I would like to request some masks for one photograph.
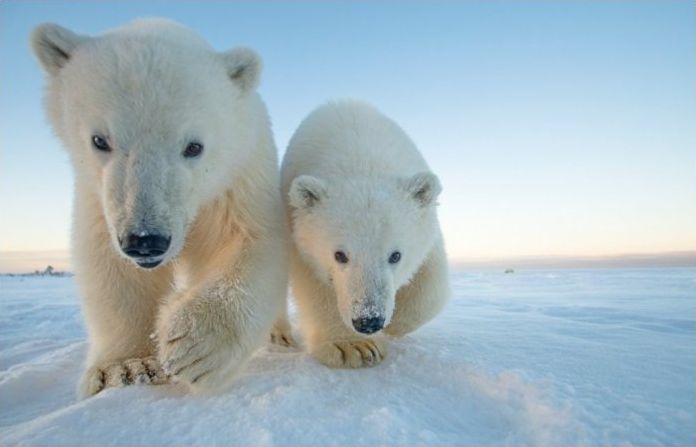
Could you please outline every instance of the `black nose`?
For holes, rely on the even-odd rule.
[[[169,247],[171,241],[171,237],[165,237],[161,235],[151,234],[142,236],[130,233],[120,241],[120,245],[123,252],[128,256],[134,258],[153,258],[161,256],[166,252]]]
[[[351,320],[356,331],[365,334],[371,334],[380,330],[384,327],[385,318],[381,316],[376,317],[363,317]]]

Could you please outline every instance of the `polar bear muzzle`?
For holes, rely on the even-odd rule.
[[[119,245],[124,254],[133,259],[140,267],[148,269],[158,266],[162,261],[164,255],[169,248],[171,242],[171,238],[157,234],[146,234],[148,233],[132,234],[132,233],[123,238],[119,238]]]

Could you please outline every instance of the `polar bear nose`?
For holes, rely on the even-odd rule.
[[[356,331],[365,334],[371,334],[378,331],[382,329],[384,325],[385,319],[383,316],[379,316],[375,317],[363,317],[351,320]]]
[[[161,256],[166,252],[169,247],[172,238],[156,234],[151,234],[141,235],[130,233],[124,238],[120,240],[120,246],[123,252],[128,256],[132,258],[153,258]]]

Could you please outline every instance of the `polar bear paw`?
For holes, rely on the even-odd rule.
[[[188,303],[177,309],[170,318],[162,319],[157,335],[159,359],[165,373],[177,382],[182,382],[198,390],[211,389],[221,385],[232,376],[233,369],[241,363],[235,354],[234,340],[230,340],[230,334],[225,334],[227,322],[221,320],[220,316]]]
[[[282,318],[277,320],[271,330],[270,337],[271,343],[287,347],[296,347],[297,344],[292,335],[291,327],[289,323],[286,319]]]
[[[135,384],[148,384],[157,385],[167,383],[168,379],[166,375],[155,357],[148,357],[144,358],[134,358],[91,367],[87,369],[82,378],[79,388],[79,396],[82,398],[90,397],[109,387],[122,387]]]
[[[318,360],[329,367],[338,368],[358,368],[375,366],[381,362],[386,356],[386,347],[383,341],[375,338],[346,341],[338,341],[325,343],[312,351],[312,355]]]

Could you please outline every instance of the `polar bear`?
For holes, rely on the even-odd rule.
[[[446,255],[436,212],[436,200],[441,189],[438,178],[434,175],[413,143],[397,124],[368,104],[352,100],[343,100],[321,106],[306,118],[292,137],[281,170],[283,195],[293,241],[290,256],[291,287],[299,309],[302,328],[310,354],[330,367],[363,367],[378,364],[386,354],[385,338],[379,332],[397,336],[411,332],[438,314],[450,295]]]
[[[277,341],[292,342],[284,314],[287,285],[287,247],[276,154],[266,109],[256,90],[261,70],[260,58],[250,49],[240,48],[218,53],[190,29],[164,19],[138,20],[96,37],[82,36],[55,24],[37,26],[31,37],[32,48],[47,75],[46,109],[52,126],[68,150],[75,172],[74,220],[72,234],[73,262],[89,335],[87,366],[79,387],[80,396],[91,396],[106,387],[137,383],[161,383],[172,377],[199,390],[213,390],[225,386],[270,332]]]

